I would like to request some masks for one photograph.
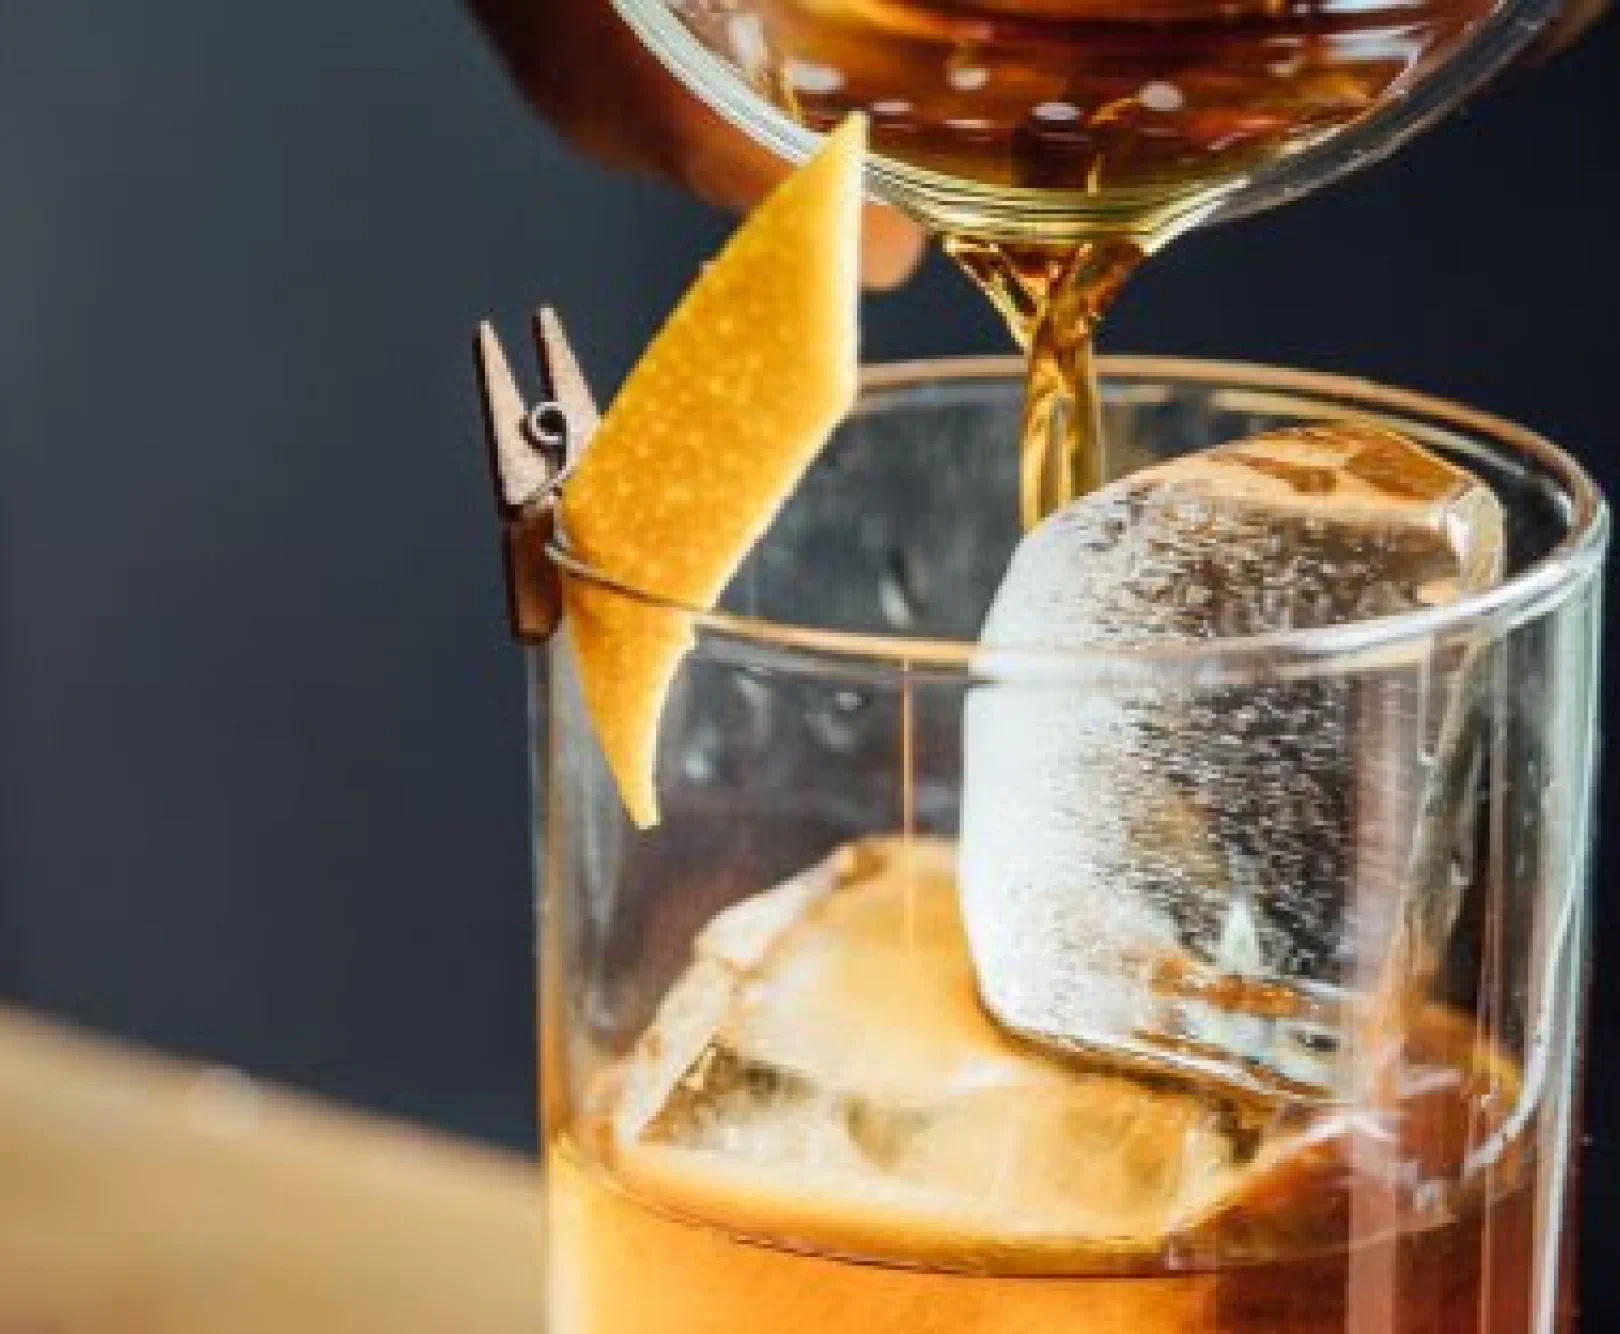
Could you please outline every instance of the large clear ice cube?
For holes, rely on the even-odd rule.
[[[1346,1050],[1380,1025],[1396,1038],[1403,1006],[1422,989],[1454,917],[1481,750],[1478,667],[1465,642],[1429,638],[1319,668],[1256,652],[1212,672],[1194,655],[1095,657],[1090,665],[974,689],[966,709],[961,865],[964,916],[984,1002],[1012,1030],[1107,1057],[1273,1089],[1336,1096],[1369,1061]],[[1280,431],[1145,469],[1074,503],[1028,534],[1018,549],[981,632],[990,675],[1008,651],[1190,647],[1235,637],[1334,625],[1442,605],[1499,579],[1504,546],[1502,510],[1488,486],[1402,437],[1370,425],[1347,424]]]

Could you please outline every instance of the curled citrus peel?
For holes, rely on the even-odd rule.
[[[564,539],[573,557],[606,579],[685,608],[709,609],[855,399],[857,387],[860,207],[867,124],[856,115],[829,136],[821,150],[757,209],[693,286],[630,375],[564,490],[559,511]],[[565,574],[563,592],[566,625],[588,711],[630,816],[644,829],[659,820],[654,770],[660,713],[680,660],[694,642],[690,614],[612,591],[591,580]]]

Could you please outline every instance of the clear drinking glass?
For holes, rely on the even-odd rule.
[[[1526,429],[1454,404],[1337,377],[1187,360],[1112,357],[1103,364],[1106,421],[1119,471],[1279,426],[1361,419],[1393,426],[1486,481],[1506,516],[1507,578],[1488,592],[1418,612],[1246,638],[1079,653],[983,651],[975,639],[1015,544],[1020,365],[1012,360],[943,361],[870,371],[863,398],[711,614],[702,614],[663,719],[658,768],[662,824],[640,832],[627,819],[582,707],[564,636],[530,662],[546,813],[540,902],[543,1135],[548,1173],[550,1326],[554,1334],[714,1331],[1201,1331],[1235,1334],[1519,1334],[1573,1327],[1574,1199],[1605,508],[1568,456]],[[1148,683],[1227,711],[1293,691],[1340,753],[1345,790],[1327,795],[1349,835],[1331,873],[1311,872],[1318,927],[1337,941],[1331,968],[1223,954],[1190,928],[1179,942],[1197,983],[1103,959],[1092,981],[1166,1003],[1144,1027],[1105,1026],[1077,1051],[1011,1036],[983,1011],[956,888],[957,842],[964,834],[964,737],[979,700],[1033,700],[1050,709]],[[1417,911],[1435,932],[1436,966],[1376,1043],[1364,1023],[1398,933],[1368,926]],[[1447,768],[1459,744],[1432,712],[1439,680],[1467,680],[1472,760]],[[1402,783],[1424,769],[1447,773],[1446,798],[1403,813]],[[1391,903],[1387,866],[1426,867],[1421,895]],[[1295,828],[1285,811],[1253,820],[1245,856]],[[1164,1012],[1192,1025],[1202,1042],[1167,1041]],[[1261,1042],[1256,1070],[1224,1059]],[[556,552],[572,578],[597,577]]]

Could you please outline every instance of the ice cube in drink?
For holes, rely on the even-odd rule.
[[[957,907],[954,847],[943,841],[882,839],[843,848],[815,869],[722,913],[698,936],[693,957],[639,1043],[589,1088],[580,1121],[554,1128],[548,1156],[553,1334],[675,1334],[760,1328],[783,1334],[846,1328],[866,1334],[1014,1334],[1075,1328],[1114,1334],[1340,1334],[1368,1311],[1394,1309],[1379,1334],[1472,1334],[1488,1312],[1492,1330],[1523,1334],[1529,1234],[1517,1139],[1500,1146],[1488,1172],[1465,1178],[1460,1165],[1494,1131],[1491,1109],[1512,1104],[1516,1077],[1459,1016],[1432,1008],[1412,1025],[1403,1052],[1400,1101],[1373,1112],[1244,1099],[1219,1085],[1154,1081],[1082,1063],[1010,1036],[982,1010]]]
[[[982,629],[988,670],[1009,650],[1068,652],[1062,678],[983,686],[966,705],[961,892],[983,1000],[1012,1029],[1102,1056],[1308,1096],[1339,1097],[1377,1064],[1351,1045],[1376,1040],[1398,1050],[1402,1010],[1421,994],[1455,915],[1483,741],[1475,702],[1484,683],[1466,641],[1411,634],[1385,645],[1349,637],[1331,672],[1278,647],[1204,658],[1199,646],[1437,607],[1492,585],[1503,567],[1503,518],[1495,496],[1468,473],[1381,427],[1353,423],[1281,431],[1145,469],[1070,505],[1024,538]]]

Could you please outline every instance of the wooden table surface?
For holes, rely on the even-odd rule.
[[[542,1325],[540,1192],[537,1168],[528,1161],[264,1088],[231,1071],[199,1068],[133,1051],[0,1007],[0,1334],[324,1334],[539,1331]]]

